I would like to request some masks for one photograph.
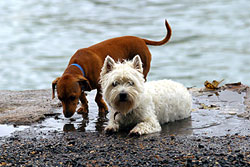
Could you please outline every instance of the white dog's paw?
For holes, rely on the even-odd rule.
[[[161,131],[161,127],[160,124],[156,124],[154,125],[143,122],[142,122],[138,124],[130,131],[129,135],[135,136],[133,135],[139,136],[144,134],[148,134],[157,132]]]
[[[136,127],[132,129],[129,134],[131,136],[139,136],[144,134],[148,134],[148,132],[146,132],[143,128],[139,127]]]
[[[115,124],[111,124],[113,125],[109,125],[105,128],[105,132],[108,133],[113,133],[118,132],[119,128],[119,125]]]
[[[129,133],[129,136],[141,136],[143,133],[140,131],[136,131],[132,129]]]

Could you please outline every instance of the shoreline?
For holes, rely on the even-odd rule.
[[[6,91],[0,91],[0,122],[9,124],[14,126],[23,125],[29,125],[27,129],[15,132],[8,136],[0,137],[0,166],[161,166],[165,165],[172,166],[250,166],[250,126],[249,121],[250,92],[248,86],[242,85],[237,86],[227,87],[223,86],[219,90],[209,91],[203,89],[193,88],[190,91],[192,92],[194,105],[191,118],[183,121],[171,123],[164,125],[162,133],[157,133],[135,137],[130,137],[124,132],[108,135],[103,132],[103,127],[107,120],[101,121],[97,118],[91,119],[92,118],[84,119],[80,117],[70,119],[66,119],[62,117],[60,104],[57,99],[51,100],[51,90]],[[41,120],[46,120],[53,117],[54,123],[58,121],[64,124],[63,128],[54,127],[49,129],[46,121],[40,124]],[[87,95],[90,99],[90,105],[94,104],[94,93]],[[86,130],[86,124],[96,127],[94,130]],[[98,117],[97,112],[89,117]],[[97,111],[96,106],[91,109]],[[64,125],[68,125],[66,129]]]

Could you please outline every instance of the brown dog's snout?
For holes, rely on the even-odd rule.
[[[75,112],[75,110],[73,110],[63,109],[63,113],[66,118],[69,118],[73,116]]]
[[[73,116],[76,110],[77,105],[73,104],[66,104],[63,102],[62,101],[63,109],[63,113],[66,118],[69,118]]]
[[[74,113],[70,112],[66,112],[68,111],[64,112],[63,112],[65,117],[68,118],[72,117]]]

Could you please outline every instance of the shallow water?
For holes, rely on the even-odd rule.
[[[155,135],[186,135],[209,136],[220,136],[237,134],[240,135],[246,135],[250,134],[250,120],[240,117],[241,114],[245,111],[244,98],[246,94],[245,92],[238,93],[237,91],[225,90],[223,91],[207,93],[198,97],[193,95],[193,109],[190,118],[162,125],[162,131]],[[95,92],[89,93],[87,97],[89,101],[89,108],[90,110],[88,116],[83,116],[75,113],[70,119],[64,117],[62,113],[62,109],[59,109],[49,116],[43,121],[39,123],[33,124],[30,126],[22,126],[0,125],[0,137],[10,135],[17,131],[23,131],[25,135],[28,131],[35,136],[38,134],[46,135],[48,131],[60,133],[69,132],[91,132],[96,131],[104,134],[104,128],[107,124],[109,116],[101,117],[98,114],[98,109],[96,103],[94,102]],[[127,132],[120,134],[127,136]]]
[[[0,132],[0,137],[4,136],[8,136],[15,132],[20,131],[22,131],[29,128],[29,126],[20,126],[6,125],[0,124],[0,128],[1,134]]]
[[[225,79],[226,83],[240,81],[245,84],[250,84],[249,76],[250,68],[250,18],[250,4],[248,0],[220,0],[222,1],[210,0],[194,1],[174,0],[166,1],[162,0],[154,1],[150,0],[140,1],[127,0],[118,3],[114,0],[105,1],[97,0],[88,0],[84,1],[68,0],[65,1],[53,0],[54,1],[44,0],[37,1],[29,0],[24,1],[12,0],[0,1],[0,80],[0,89],[15,90],[50,88],[51,83],[54,79],[62,74],[70,58],[77,49],[89,46],[96,43],[109,38],[126,35],[133,35],[154,40],[159,40],[163,38],[166,32],[163,20],[167,18],[173,30],[173,35],[170,43],[163,46],[154,46],[150,47],[153,59],[150,73],[147,80],[153,80],[167,78],[173,79],[183,83],[187,86],[193,86],[202,87],[204,80],[218,80]]]

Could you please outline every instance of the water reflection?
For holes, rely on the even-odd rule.
[[[91,131],[104,132],[104,129],[108,122],[107,114],[99,116],[98,117],[94,122],[89,120],[88,114],[74,119],[76,120],[69,123],[65,123],[63,126],[63,131],[66,132],[76,132],[74,131],[82,132]],[[161,134],[169,135],[171,134],[192,135],[193,132],[192,123],[191,117],[186,119],[173,122],[172,122],[162,125],[162,129]],[[128,131],[123,131],[120,133],[127,133],[130,131],[126,130]]]
[[[64,124],[63,129],[64,132],[71,132],[75,131],[84,132],[86,131],[86,127],[88,124],[88,120],[83,119],[81,123],[79,124],[69,123],[71,124]]]
[[[63,127],[63,131],[66,132],[80,131],[78,132],[92,131],[103,132],[105,124],[107,124],[108,120],[107,118],[107,114],[108,113],[100,115],[100,113],[95,121],[91,121],[89,120],[89,116],[88,114],[80,115],[83,117],[78,117],[74,119],[76,120],[69,123],[65,123]],[[92,128],[93,127],[95,128]]]
[[[106,117],[107,116],[103,117],[99,117],[97,120],[97,122],[95,122],[95,125],[96,131],[101,132],[103,132],[106,124],[107,124],[108,120]]]
[[[192,124],[192,120],[191,118],[187,118],[187,119],[177,121],[168,123],[163,125],[162,126],[162,130],[161,134],[168,135],[192,135],[193,133]]]
[[[65,124],[63,127],[63,131],[66,132],[71,132],[76,131],[75,126],[74,128],[74,124]]]

